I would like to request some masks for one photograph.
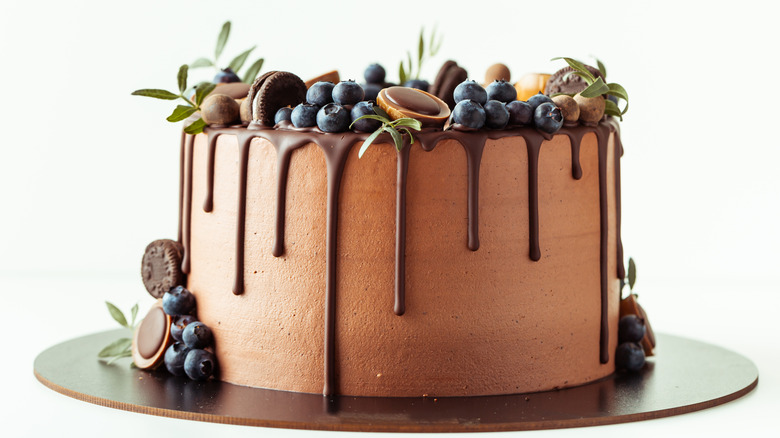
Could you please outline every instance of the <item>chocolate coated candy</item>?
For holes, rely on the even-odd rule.
[[[142,261],[142,278],[144,285],[149,293],[156,298],[160,298],[169,290],[173,287],[184,283],[184,275],[181,270],[181,262],[183,249],[179,243],[168,239],[161,239],[151,242],[146,249]]]

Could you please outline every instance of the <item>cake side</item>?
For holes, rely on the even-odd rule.
[[[615,134],[610,134],[604,150],[608,218],[606,328],[607,346],[601,348],[602,316],[599,148],[595,129],[583,136],[579,154],[583,177],[573,177],[571,145],[567,135],[557,135],[539,147],[538,188],[539,262],[529,258],[530,227],[528,144],[521,135],[486,140],[479,169],[478,226],[480,245],[476,251],[469,250],[469,170],[467,149],[454,139],[441,140],[429,152],[417,143],[410,146],[406,181],[405,312],[400,316],[395,313],[396,252],[397,152],[387,143],[369,150],[358,164],[357,147],[350,148],[344,165],[338,203],[334,339],[327,340],[326,325],[328,158],[315,143],[292,150],[286,190],[284,254],[274,258],[276,187],[278,182],[276,146],[264,139],[252,139],[248,154],[244,251],[244,294],[230,293],[234,281],[241,140],[236,135],[219,135],[215,143],[213,211],[207,212],[200,206],[208,191],[209,137],[197,135],[193,155],[189,289],[197,295],[200,318],[214,330],[222,380],[245,385],[314,393],[321,392],[328,374],[323,372],[328,341],[335,350],[332,371],[336,392],[348,395],[416,396],[476,395],[527,392],[576,385],[603,377],[614,371],[613,359],[601,364],[601,350],[615,351],[618,311],[615,151]]]

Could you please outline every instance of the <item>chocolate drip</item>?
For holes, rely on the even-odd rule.
[[[621,230],[621,218],[622,214],[621,199],[621,183],[620,160],[623,153],[622,143],[618,134],[615,138],[614,148],[615,195],[616,223],[617,257],[617,277],[622,281],[625,277],[624,257]]]
[[[284,254],[285,215],[286,207],[286,192],[290,161],[293,148],[287,148],[277,147],[277,199],[275,215],[275,230],[274,245],[272,252],[273,256],[280,257]]]
[[[250,147],[253,136],[242,135],[238,137],[240,161],[239,166],[239,182],[236,237],[235,276],[234,280],[233,293],[237,295],[242,294],[244,289],[244,258],[245,236],[246,198],[248,164]]]
[[[605,132],[601,127],[597,127],[596,131],[598,146],[599,190],[600,222],[600,279],[601,293],[600,362],[606,364],[609,360],[608,342],[609,338],[608,313],[608,274],[607,270],[608,260],[608,206],[607,183],[607,163],[608,137],[609,131]]]
[[[586,131],[580,130],[571,130],[566,133],[570,140],[572,160],[572,175],[575,180],[580,180],[582,177],[582,170],[580,160],[580,151],[581,141]]]
[[[184,153],[186,156],[186,150],[189,150],[189,159],[187,162],[187,169],[184,182],[184,193],[186,194],[180,202],[182,206],[182,215],[183,235],[182,244],[183,248],[182,265],[181,269],[184,274],[190,274],[190,252],[191,230],[192,204],[193,178],[194,144],[194,136],[189,135],[187,139]],[[184,166],[182,166],[182,173],[184,173]]]
[[[538,163],[543,137],[535,135],[530,135],[525,138],[528,157],[528,189],[529,195],[528,199],[529,203],[529,255],[532,261],[538,261],[541,257],[539,231],[538,185]]]
[[[214,177],[215,173],[215,159],[217,140],[221,134],[209,131],[208,136],[207,176],[206,187],[207,185],[207,191],[203,207],[204,212],[211,212],[213,208]]]
[[[467,155],[468,177],[468,248],[473,251],[478,250],[480,245],[479,236],[479,175],[486,137],[483,137],[481,142],[475,142],[468,145],[464,145]]]
[[[405,313],[405,252],[406,230],[406,185],[408,170],[409,158],[411,146],[406,144],[403,149],[397,153],[397,171],[396,194],[396,225],[395,248],[395,296],[394,311],[396,315],[400,316]]]

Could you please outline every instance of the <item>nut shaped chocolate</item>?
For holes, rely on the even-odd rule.
[[[224,125],[222,126],[232,125],[240,122],[240,104],[233,98],[224,94],[210,94],[201,105],[201,116],[204,122],[210,125]]]
[[[598,96],[590,98],[583,97],[579,94],[575,94],[574,99],[579,107],[580,113],[579,120],[584,124],[595,124],[599,122],[604,115],[605,107],[605,102],[604,97]]]
[[[564,125],[576,125],[580,116],[580,110],[579,106],[572,96],[565,95],[560,95],[552,97],[553,102],[561,111],[564,118]]]
[[[490,66],[486,71],[484,83],[484,87],[496,81],[501,80],[508,82],[512,81],[511,80],[511,74],[509,68],[505,64],[501,63],[497,63]]]

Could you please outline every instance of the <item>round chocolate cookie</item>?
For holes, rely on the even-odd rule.
[[[275,114],[281,107],[294,106],[305,101],[307,89],[305,84],[296,74],[280,71],[274,71],[261,76],[251,85],[248,97],[251,103],[253,122],[257,122],[265,126],[273,126]]]
[[[549,96],[556,94],[575,94],[581,92],[587,87],[587,83],[582,78],[577,75],[573,74],[566,76],[569,73],[574,71],[573,67],[568,66],[559,70],[550,77],[545,88],[545,94]],[[586,67],[594,76],[603,78],[603,77],[600,71],[592,66],[586,65]]]
[[[446,103],[452,110],[455,105],[453,94],[456,87],[461,83],[467,79],[468,75],[467,71],[461,67],[459,67],[455,61],[449,60],[442,65],[430,90],[430,93],[436,96]]]
[[[181,264],[183,252],[182,246],[177,242],[167,239],[161,239],[152,242],[147,246],[143,257],[141,270],[143,283],[150,295],[156,298],[160,298],[173,287],[184,283],[184,275],[181,270]]]

